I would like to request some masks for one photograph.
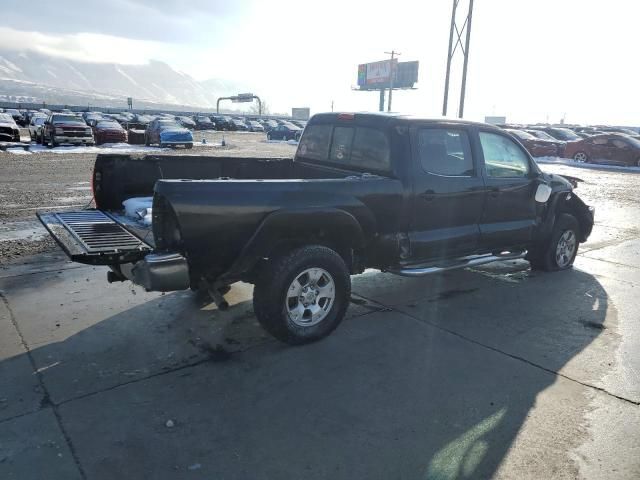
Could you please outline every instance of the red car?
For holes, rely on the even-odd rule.
[[[113,120],[103,120],[95,123],[93,130],[96,144],[125,142],[126,144],[128,138],[127,133],[119,123]]]
[[[534,157],[555,156],[559,156],[562,154],[562,150],[564,146],[564,142],[560,142],[555,140],[549,140],[541,138],[538,138],[530,133],[521,130],[511,129],[507,129],[505,130],[517,138],[529,152]]]
[[[599,163],[614,164],[628,166],[636,166],[640,167],[640,140],[631,137],[623,134],[611,133],[607,134],[597,135],[574,142],[568,142],[565,148],[564,157],[573,159],[580,162]]]

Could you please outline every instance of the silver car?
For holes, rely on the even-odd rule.
[[[46,120],[46,116],[42,116],[36,115],[38,116],[33,116],[29,124],[29,131],[30,137],[32,141],[40,142],[43,125]]]

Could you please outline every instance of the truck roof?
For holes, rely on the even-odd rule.
[[[449,118],[444,117],[436,118],[423,117],[399,113],[375,112],[328,112],[313,115],[309,121],[309,125],[316,123],[332,123],[340,121],[348,122],[353,121],[362,122],[374,125],[386,126],[390,123],[407,123],[412,122],[431,123],[447,125],[455,124],[469,126],[480,126],[497,130],[502,131],[499,127],[481,122],[475,122],[466,120]]]

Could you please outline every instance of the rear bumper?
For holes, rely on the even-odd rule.
[[[121,271],[124,276],[135,283],[143,287],[148,291],[153,291],[166,292],[186,289],[190,287],[190,280],[188,263],[185,257],[176,253],[164,253],[160,254],[148,254],[141,260],[133,264],[120,266]]]

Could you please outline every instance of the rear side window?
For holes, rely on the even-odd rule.
[[[350,163],[349,160],[351,156],[351,148],[354,132],[354,128],[350,127],[335,127],[334,129],[331,147],[330,160],[337,163]]]
[[[331,141],[332,127],[331,125],[313,125],[306,128],[301,140],[299,147],[299,154],[306,158],[317,160],[327,160]]]
[[[418,130],[418,151],[422,168],[427,172],[438,175],[449,176],[474,176],[474,169],[469,140],[465,131],[459,130],[431,128],[426,128]]]
[[[366,127],[352,127],[324,125],[312,125],[305,128],[298,151],[300,156],[311,159],[320,160],[325,160],[348,167],[355,167],[361,170],[375,170],[386,171],[390,170],[390,149],[387,136],[383,131]]]
[[[526,177],[529,173],[529,162],[527,157],[521,148],[514,142],[510,139],[502,135],[485,132],[479,132],[480,140],[484,155],[486,172],[489,177],[508,178]]]
[[[390,150],[387,137],[382,131],[371,128],[359,127],[356,130],[351,153],[351,163],[355,165],[372,168],[380,170],[390,170]]]

